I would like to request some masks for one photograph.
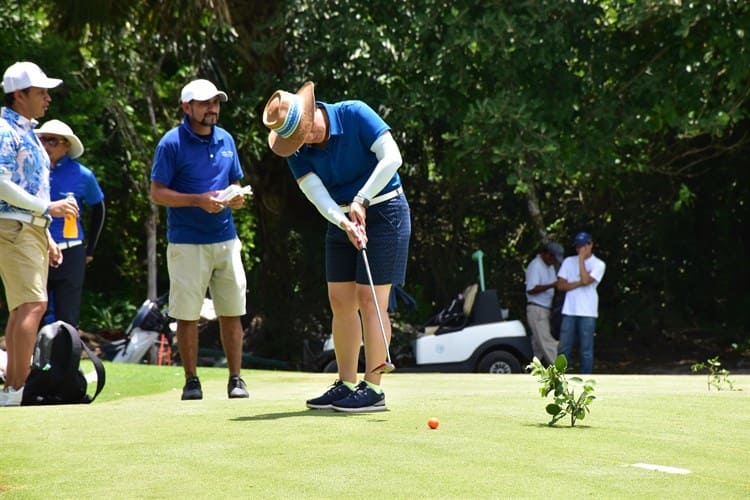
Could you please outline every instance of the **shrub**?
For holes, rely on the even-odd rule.
[[[725,387],[731,390],[735,390],[733,381],[729,377],[730,373],[728,369],[722,368],[717,356],[709,359],[705,362],[698,363],[691,365],[691,371],[697,373],[705,369],[708,370],[707,381],[708,390],[710,391],[712,386],[721,392]]]
[[[538,376],[541,384],[539,390],[542,397],[546,398],[552,392],[555,400],[546,406],[546,412],[553,417],[548,425],[552,426],[567,415],[570,415],[570,424],[572,428],[578,420],[583,420],[586,414],[590,412],[589,406],[595,398],[593,394],[595,381],[591,379],[585,381],[579,377],[566,378],[565,373],[567,369],[567,359],[561,353],[550,366],[545,367],[537,357],[533,358],[532,363],[527,366],[533,376]],[[576,388],[583,389],[576,398]]]

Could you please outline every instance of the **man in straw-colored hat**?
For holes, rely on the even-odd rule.
[[[83,224],[80,217],[68,219],[72,221],[66,231],[64,218],[54,218],[49,228],[50,232],[63,253],[63,261],[58,267],[50,269],[47,285],[48,297],[48,310],[44,320],[45,325],[60,320],[76,327],[79,325],[81,299],[84,281],[86,265],[93,260],[93,254],[104,224],[105,213],[104,196],[93,172],[76,160],[84,153],[83,143],[67,124],[59,120],[50,120],[35,130],[50,158],[51,163],[50,182],[50,195],[52,200],[61,200],[72,194],[79,208],[79,213],[84,206],[90,207],[90,217],[87,238],[84,238]]]
[[[234,140],[228,132],[217,125],[222,101],[227,102],[227,94],[206,79],[196,79],[184,86],[179,99],[184,116],[182,123],[165,134],[157,146],[152,167],[150,195],[153,202],[167,207],[167,260],[170,279],[169,315],[177,320],[177,340],[186,380],[181,396],[181,400],[199,400],[203,398],[202,386],[197,374],[198,339],[198,321],[206,293],[209,288],[219,320],[221,342],[226,356],[229,375],[227,394],[229,398],[249,398],[245,383],[241,377],[243,332],[241,318],[246,312],[246,277],[241,257],[241,245],[233,220],[233,211],[244,206],[244,196],[227,196],[233,189],[239,191],[239,182],[243,174]]]
[[[326,274],[333,317],[332,327],[339,378],[322,396],[307,401],[307,407],[315,409],[328,409],[349,412],[386,410],[385,395],[380,385],[382,372],[378,369],[388,355],[383,337],[390,339],[391,327],[386,310],[392,284],[404,284],[411,227],[409,207],[397,171],[402,162],[400,151],[385,121],[364,102],[355,100],[333,103],[315,102],[313,82],[307,82],[295,93],[277,91],[270,97],[263,114],[264,125],[270,129],[268,143],[273,152],[285,158],[301,190],[328,222],[326,237]],[[357,384],[357,368],[363,328],[366,372],[363,380]],[[377,301],[372,296],[366,261],[369,265]],[[366,244],[367,262],[360,251]]]
[[[4,107],[0,111],[0,274],[5,290],[7,306],[10,312],[5,330],[8,362],[4,389],[0,393],[0,406],[20,406],[40,323],[47,306],[46,286],[49,264],[57,265],[63,256],[49,233],[50,216],[60,217],[79,214],[75,203],[63,200],[51,203],[49,179],[50,160],[33,131],[37,123],[36,119],[45,115],[51,101],[48,90],[61,85],[62,79],[48,78],[37,64],[25,61],[16,63],[7,68],[3,76]]]

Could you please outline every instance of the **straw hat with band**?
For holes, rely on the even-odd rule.
[[[40,135],[49,134],[62,136],[70,143],[70,147],[68,151],[68,155],[71,159],[75,159],[82,155],[84,151],[84,146],[78,137],[74,134],[72,129],[65,123],[59,120],[50,120],[42,125],[42,126],[34,130],[35,134]]]
[[[263,112],[263,123],[270,131],[268,138],[268,144],[272,151],[282,157],[288,157],[295,153],[304,143],[306,137],[312,128],[315,108],[314,82],[308,81],[294,94],[281,90],[277,90],[268,101]]]

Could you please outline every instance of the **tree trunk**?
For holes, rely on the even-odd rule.
[[[529,184],[529,185],[526,195],[529,212],[534,228],[539,236],[541,241],[544,243],[548,243],[548,235],[540,209],[539,202],[536,192],[536,188],[534,184]]]
[[[157,235],[159,215],[158,207],[154,204],[150,202],[150,214],[145,225],[147,240],[147,298],[151,300],[155,300],[158,294],[157,285],[158,280],[157,251]]]

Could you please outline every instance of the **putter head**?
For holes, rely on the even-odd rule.
[[[396,369],[394,364],[387,361],[386,361],[374,368],[371,372],[372,373],[377,373],[384,374],[392,372]]]

